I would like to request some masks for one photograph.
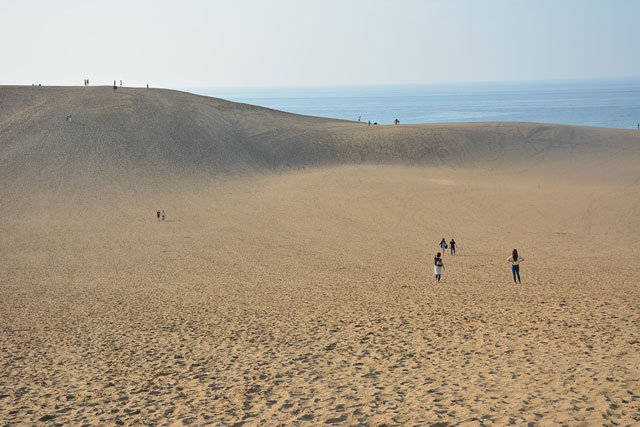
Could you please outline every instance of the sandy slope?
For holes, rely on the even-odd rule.
[[[369,127],[354,123],[304,117],[169,91],[124,89],[115,94],[104,88],[0,88],[0,215],[0,399],[0,420],[8,424],[33,424],[39,420],[65,424],[273,424],[412,425],[563,424],[632,425],[640,421],[640,288],[640,203],[640,134],[624,131],[530,124],[478,124]],[[431,259],[441,238],[455,238],[461,247],[455,257],[446,254],[444,284],[434,285]],[[513,287],[506,259],[515,246],[526,259],[522,267],[523,286]],[[154,220],[158,208],[168,211],[167,222]],[[73,123],[63,120],[67,109],[73,109]]]
[[[5,182],[21,184],[18,188],[39,191],[47,189],[73,191],[128,187],[131,178],[141,185],[185,177],[210,177],[221,172],[232,173],[359,163],[394,163],[398,164],[463,167],[473,166],[503,168],[515,161],[519,169],[561,164],[572,171],[577,169],[573,163],[596,158],[599,163],[614,157],[614,167],[605,162],[601,166],[602,170],[615,171],[624,157],[632,152],[637,161],[639,134],[631,131],[523,123],[492,123],[433,125],[371,126],[359,123],[302,116],[173,91],[124,88],[115,93],[108,87],[75,88],[0,87],[0,176]],[[65,114],[72,114],[73,122],[64,121]]]

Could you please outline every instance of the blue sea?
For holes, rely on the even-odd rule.
[[[390,124],[397,118],[401,124],[417,123],[500,121],[519,121],[566,124],[628,129],[636,129],[640,118],[640,78],[621,79],[491,83],[465,83],[461,84],[300,87],[206,88],[188,88],[184,90],[194,93],[300,114],[356,121]]]

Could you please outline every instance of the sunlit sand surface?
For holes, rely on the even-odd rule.
[[[204,424],[219,425],[433,425],[634,425],[640,422],[640,168],[640,132],[525,124],[478,124],[369,127],[361,124],[303,117],[169,91],[41,88],[0,88],[0,216],[0,420],[9,425],[49,421],[66,425]],[[434,284],[433,258],[442,237],[458,241],[457,255],[444,254],[445,273],[441,285]],[[521,266],[522,284],[514,287],[507,258],[515,247],[526,260]],[[167,211],[166,221],[155,220],[158,208]],[[71,110],[73,123],[63,119]]]

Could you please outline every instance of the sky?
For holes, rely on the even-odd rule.
[[[318,86],[442,83],[640,77],[640,1],[634,0],[305,0],[158,0],[66,1],[0,0],[0,84],[82,85],[86,77],[93,86],[123,80],[124,85],[176,88],[203,87]]]

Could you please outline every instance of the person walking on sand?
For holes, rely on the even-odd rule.
[[[506,260],[512,264],[512,271],[514,283],[514,285],[519,284],[521,284],[521,281],[519,271],[519,264],[524,261],[524,258],[518,255],[518,253],[517,249],[514,249],[511,256]],[[517,278],[517,284],[516,281],[516,276]]]
[[[161,213],[159,209],[157,212],[157,220],[160,221]]]
[[[164,210],[162,210],[162,215],[161,213],[162,219],[162,221],[166,221],[165,220],[166,215]]]
[[[450,248],[450,251],[451,255],[455,255],[455,249],[456,243],[454,239],[452,238],[449,244]]]
[[[435,255],[434,259],[434,263],[435,281],[436,284],[440,284],[441,277],[444,267],[440,252],[439,252]]]
[[[443,254],[446,248],[447,249],[448,246],[447,245],[445,238],[442,238],[442,241],[440,243],[440,248],[442,252]]]

